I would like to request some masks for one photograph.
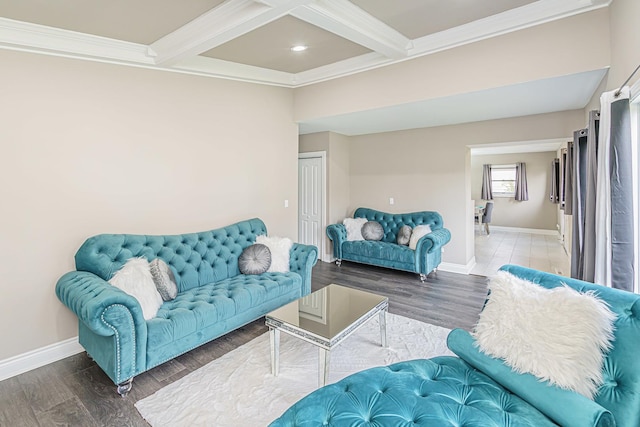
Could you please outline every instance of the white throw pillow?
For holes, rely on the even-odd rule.
[[[417,246],[419,239],[428,234],[431,233],[431,229],[429,225],[419,225],[413,228],[411,236],[409,242],[409,248],[415,250]]]
[[[290,253],[293,243],[292,239],[273,236],[274,237],[268,237],[264,235],[258,235],[256,238],[256,243],[267,246],[271,254],[271,263],[266,272],[286,272],[290,271],[289,262],[290,264]]]
[[[367,218],[344,218],[343,223],[347,232],[347,241],[359,241],[364,240],[364,238],[361,231],[364,224],[368,222]]]
[[[501,270],[490,280],[489,287],[491,293],[473,333],[479,348],[485,353],[493,357],[504,359],[505,363],[519,373],[530,373],[561,388],[572,390],[592,399],[603,381],[602,368],[605,353],[610,349],[613,335],[615,316],[608,307],[593,291],[581,293],[565,285],[551,289],[542,287]]]
[[[112,285],[122,290],[137,299],[142,309],[144,319],[148,320],[156,316],[158,310],[163,302],[161,295],[157,290],[150,270],[149,263],[144,257],[129,259],[123,266],[108,282]]]

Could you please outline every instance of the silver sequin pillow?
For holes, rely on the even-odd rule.
[[[244,274],[255,275],[265,273],[269,268],[271,264],[271,252],[265,244],[256,243],[244,249],[238,260],[238,265],[241,273]]]
[[[397,244],[400,245],[408,246],[409,244],[412,232],[412,228],[408,225],[403,225],[399,230],[397,236]]]
[[[367,221],[362,227],[361,231],[362,235],[365,240],[371,240],[378,241],[382,239],[384,235],[384,231],[382,225],[375,221]]]
[[[149,263],[149,268],[155,285],[163,300],[166,301],[173,300],[177,295],[178,291],[175,277],[169,266],[162,260],[158,258],[156,258]]]

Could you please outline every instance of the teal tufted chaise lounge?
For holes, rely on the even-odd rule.
[[[565,284],[580,291],[593,290],[610,305],[611,310],[617,315],[613,348],[607,355],[603,366],[604,382],[593,401],[579,394],[552,386],[528,374],[517,374],[498,359],[491,358],[478,350],[471,335],[460,329],[453,330],[448,337],[448,346],[458,357],[446,356],[402,362],[385,367],[372,368],[352,375],[336,383],[317,390],[299,401],[286,411],[271,427],[316,426],[515,426],[539,427],[557,425],[576,427],[588,426],[607,427],[640,427],[640,295],[517,266],[505,266],[501,268],[548,289]]]
[[[189,234],[160,236],[117,234],[103,234],[87,239],[75,255],[77,271],[67,273],[57,282],[56,291],[57,297],[79,317],[79,343],[118,387],[118,392],[123,395],[129,391],[133,377],[261,317],[267,313],[311,292],[311,271],[317,260],[317,247],[294,244],[290,253],[290,272],[255,275],[244,275],[239,273],[238,258],[244,248],[254,243],[257,235],[266,234],[265,224],[259,219],[251,219],[215,230]],[[136,299],[106,282],[132,257],[161,258],[169,265],[175,276],[179,292],[175,299],[163,303],[155,318],[145,321],[139,304]]]
[[[386,213],[367,208],[358,208],[354,213],[354,218],[366,218],[371,221],[379,222],[383,227],[384,235],[381,241],[347,241],[347,233],[344,224],[333,224],[328,226],[326,230],[327,236],[333,241],[333,254],[338,265],[344,260],[418,273],[422,281],[426,281],[426,276],[437,268],[441,261],[442,247],[451,240],[450,231],[443,227],[443,220],[439,213],[431,211],[397,214]],[[419,225],[429,225],[432,232],[421,238],[414,250],[396,243],[398,231],[402,225],[408,225],[412,227]]]

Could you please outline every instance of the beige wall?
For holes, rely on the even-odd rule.
[[[619,88],[640,63],[640,27],[637,23],[638,16],[640,16],[640,0],[616,0],[605,10],[609,13],[610,41],[610,70],[585,109],[585,127],[588,122],[588,111],[600,109],[600,97],[603,92]],[[631,86],[640,80],[640,71],[631,80],[627,85]]]
[[[638,17],[640,17],[640,1],[636,0],[614,0],[610,7],[610,32],[611,68],[608,77],[607,89],[611,89],[618,88],[627,78],[640,63],[640,25],[638,25]],[[631,85],[640,80],[640,73],[636,73],[629,84]]]
[[[539,152],[537,153],[527,153],[492,155],[475,155],[471,157],[471,198],[475,200],[477,205],[483,205],[487,203],[481,199],[481,193],[483,169],[484,164],[498,165],[505,164],[514,164],[518,162],[526,163],[529,200],[525,201],[515,201],[513,197],[508,198],[494,197],[494,209],[492,215],[491,225],[499,226],[557,231],[556,225],[558,221],[557,206],[549,201],[550,178],[551,163],[556,157],[556,152]]]
[[[326,179],[326,195],[327,199],[326,214],[327,225],[340,222],[350,214],[348,210],[350,193],[349,188],[350,175],[349,166],[349,137],[331,132],[323,132],[313,134],[301,135],[299,141],[299,151],[303,153],[319,151],[325,151],[327,164]],[[331,242],[325,234],[325,255],[323,259],[330,260],[332,252]]]
[[[575,127],[582,125],[583,115],[582,109],[566,112],[465,124],[351,137],[350,164],[350,211],[363,206],[390,212],[407,212],[423,210],[434,210],[440,212],[448,229],[452,231],[452,239],[443,255],[443,261],[460,265],[467,265],[473,259],[473,245],[469,244],[469,235],[473,236],[473,219],[471,213],[471,171],[468,145],[518,141],[532,141],[567,137]],[[389,197],[395,198],[395,205],[389,205]]]
[[[0,50],[0,102],[2,161],[0,171],[2,210],[0,251],[3,291],[0,301],[1,360],[78,335],[76,317],[58,301],[53,290],[60,275],[74,268],[73,254],[88,236],[100,233],[130,233],[169,234],[212,229],[251,217],[263,218],[271,234],[297,237],[297,127],[292,121],[292,90],[128,67]],[[283,199],[289,199],[291,208],[283,208]]]
[[[350,76],[304,87],[295,90],[295,121],[315,119],[345,113],[366,110],[493,88],[540,79],[605,68],[610,64],[609,22],[607,8],[595,11],[477,42],[397,64]]]

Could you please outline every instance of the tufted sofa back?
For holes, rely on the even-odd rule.
[[[132,257],[145,257],[150,261],[156,258],[164,260],[172,269],[181,292],[198,286],[238,275],[238,258],[244,249],[254,243],[257,235],[266,234],[266,225],[258,218],[244,221],[215,230],[188,234],[159,236],[120,234],[103,234],[91,237],[84,242],[75,255],[76,269],[93,273],[107,281]]]
[[[597,296],[609,304],[610,308],[616,315],[613,349],[607,354],[604,364],[604,383],[600,388],[594,400],[603,407],[607,409],[614,415],[617,427],[640,427],[640,295],[601,286],[569,278],[563,279],[560,283],[557,276],[539,271],[512,265],[506,265],[501,269],[547,288],[553,288],[565,284],[581,292],[593,290]]]
[[[404,225],[410,225],[412,228],[418,225],[429,225],[432,231],[443,228],[443,220],[439,213],[432,211],[426,211],[410,213],[396,214],[387,213],[367,208],[360,207],[354,213],[354,218],[366,218],[371,221],[375,221],[380,223],[384,230],[384,235],[381,241],[395,243],[397,238],[397,234],[400,227]]]

